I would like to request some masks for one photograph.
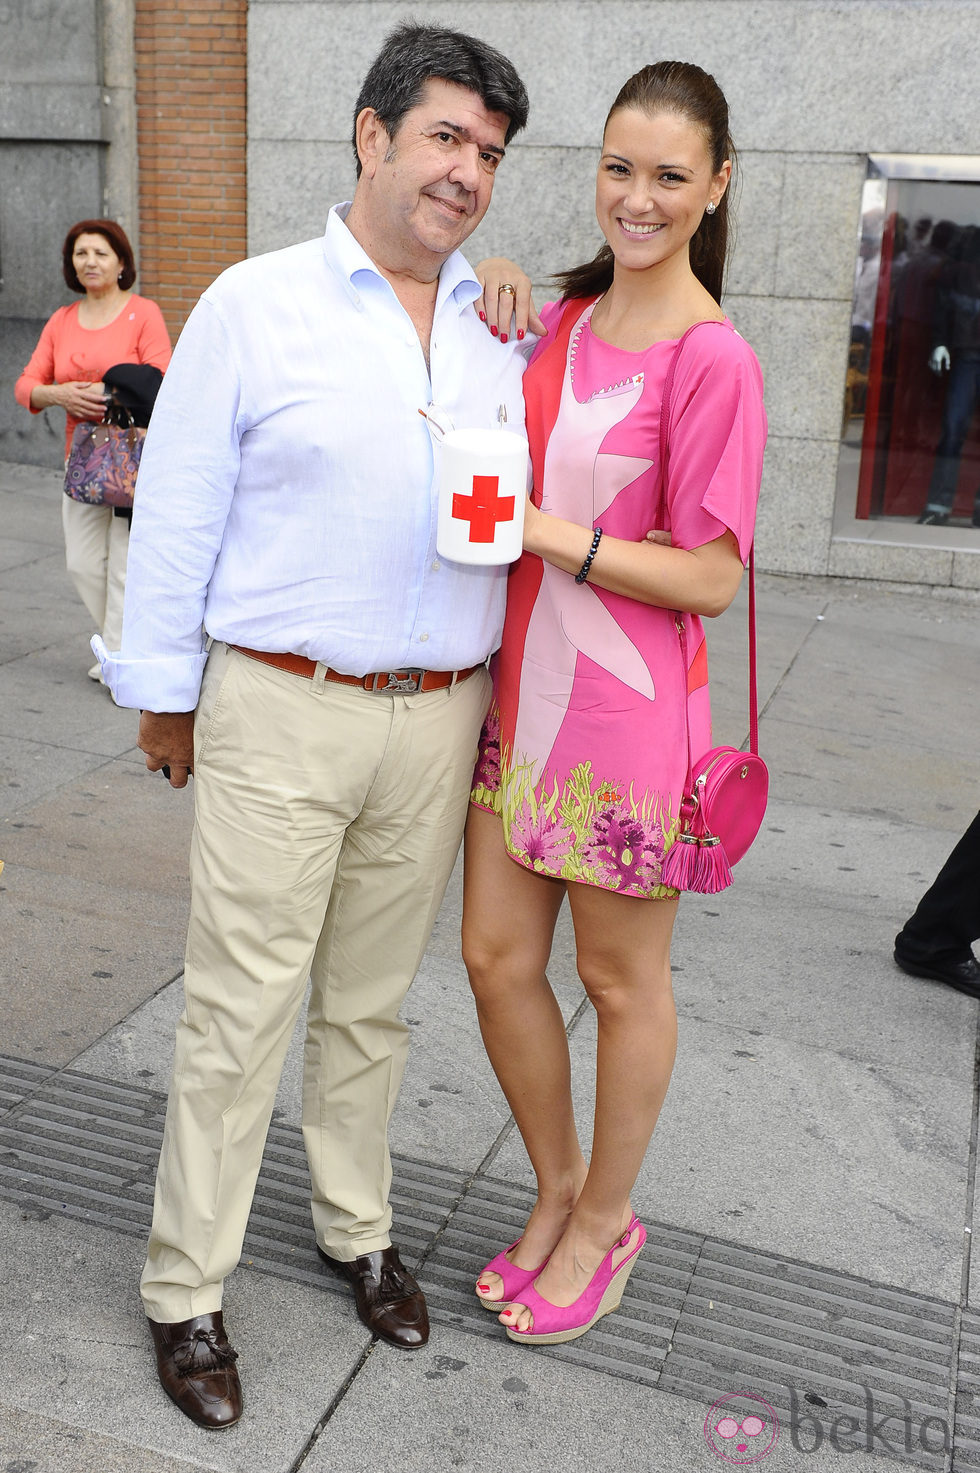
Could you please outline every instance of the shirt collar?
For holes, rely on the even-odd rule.
[[[352,204],[348,201],[334,206],[329,212],[323,244],[326,260],[340,278],[355,305],[360,307],[360,295],[357,285],[358,275],[367,274],[390,285],[366,252],[347,227],[344,220]],[[451,295],[460,313],[481,295],[482,290],[468,262],[460,251],[454,251],[445,261],[440,271],[436,307],[437,314]]]

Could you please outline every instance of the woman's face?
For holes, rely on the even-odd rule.
[[[123,263],[104,236],[94,233],[81,233],[76,239],[72,254],[72,262],[79,281],[87,293],[97,295],[103,294],[117,285],[117,279],[123,268]]]
[[[703,131],[680,114],[663,112],[651,115],[631,107],[615,111],[606,127],[596,186],[596,218],[619,266],[629,270],[644,270],[679,258],[688,259],[688,246],[710,202],[719,203],[731,174],[730,160],[715,174]]]

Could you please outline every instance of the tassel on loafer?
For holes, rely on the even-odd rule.
[[[237,1354],[229,1343],[223,1327],[222,1313],[218,1311],[179,1322],[163,1323],[148,1320],[156,1351],[158,1374],[162,1387],[184,1414],[202,1428],[217,1430],[234,1425],[242,1415],[243,1401],[241,1384],[235,1364]]]
[[[425,1299],[417,1282],[401,1263],[397,1249],[392,1246],[359,1256],[350,1262],[338,1260],[330,1256],[317,1244],[317,1253],[332,1271],[352,1284],[358,1316],[366,1327],[377,1337],[399,1348],[416,1349],[426,1344],[429,1337],[429,1324]]]

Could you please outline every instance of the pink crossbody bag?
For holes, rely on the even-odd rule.
[[[679,890],[707,894],[718,893],[733,882],[732,867],[745,854],[759,832],[765,814],[769,783],[768,769],[758,753],[758,717],[754,557],[754,546],[749,553],[749,752],[728,746],[712,747],[696,760],[692,758],[688,702],[685,698],[685,727],[687,751],[687,774],[680,813],[680,830],[663,863],[663,883]],[[667,371],[661,408],[660,449],[661,525],[666,497],[667,437],[668,419],[675,367],[685,341],[700,324],[696,324],[682,336]],[[686,684],[688,667],[687,629],[683,614],[674,612]]]

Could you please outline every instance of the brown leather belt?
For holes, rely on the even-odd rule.
[[[372,693],[409,694],[445,689],[466,679],[485,666],[477,665],[458,671],[433,671],[414,668],[369,674],[362,677],[342,673],[320,665],[319,674],[327,681],[358,687]],[[248,657],[289,673],[311,679],[318,671],[317,661],[292,653],[270,653],[236,645],[229,646]]]

